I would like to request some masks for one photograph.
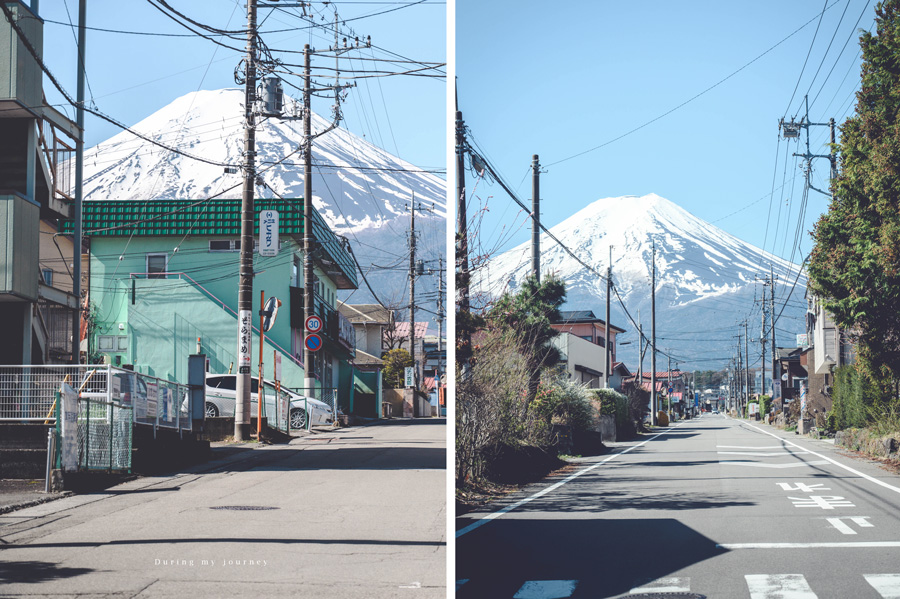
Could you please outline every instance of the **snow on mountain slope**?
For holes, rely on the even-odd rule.
[[[384,227],[387,223],[405,215],[404,205],[415,195],[416,201],[435,204],[436,214],[445,218],[446,183],[436,176],[419,169],[343,129],[339,128],[316,139],[313,146],[313,204],[337,233]],[[241,196],[242,174],[227,174],[222,167],[204,163],[153,145],[127,132],[122,132],[85,152],[85,197],[89,200],[145,200],[155,198],[199,199],[223,192],[219,197],[237,198]],[[189,93],[175,100],[135,125],[133,129],[159,142],[215,162],[238,166],[242,163],[244,95],[238,88]],[[259,123],[256,131],[257,168],[265,182],[283,197],[303,197],[303,166],[299,145],[302,139],[302,121],[269,118]],[[330,122],[313,114],[313,133],[324,130]],[[258,186],[257,197],[272,197],[271,191]],[[279,165],[271,166],[286,156],[290,157]]]
[[[798,266],[746,243],[655,194],[640,197],[630,196],[597,200],[549,230],[596,271],[605,275],[612,245],[612,276],[626,306],[636,320],[640,310],[646,334],[649,330],[651,263],[655,244],[658,332],[672,339],[658,343],[659,348],[669,347],[689,364],[702,368],[719,368],[722,364],[702,363],[706,360],[730,359],[732,340],[718,341],[738,332],[735,322],[754,314],[750,327],[760,328],[760,306],[753,303],[763,295],[762,279],[772,270],[776,278],[776,301],[778,311],[790,293],[779,329],[803,332],[802,319],[805,276],[797,278]],[[602,319],[605,312],[606,283],[585,269],[545,234],[541,236],[541,273],[554,272],[568,283],[567,309],[591,309]],[[474,277],[473,292],[495,298],[505,290],[515,290],[531,272],[529,241],[496,257]],[[613,324],[629,330],[636,329],[613,299]],[[793,345],[794,337],[780,333],[779,346]],[[717,338],[716,344],[703,340]],[[721,332],[732,327],[732,333]],[[633,333],[626,339],[637,339]]]

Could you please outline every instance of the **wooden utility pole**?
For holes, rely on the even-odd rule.
[[[409,258],[409,331],[408,335],[409,345],[409,351],[412,361],[414,375],[413,380],[413,386],[415,389],[418,382],[418,370],[416,362],[415,333],[415,292],[416,262],[415,258],[416,246],[415,219],[415,198],[413,193],[410,210]]]
[[[75,185],[75,195],[73,207],[74,232],[73,243],[73,293],[76,303],[73,320],[72,341],[71,347],[72,355],[72,364],[76,365],[80,364],[80,326],[82,314],[81,279],[82,228],[84,133],[85,69],[86,37],[86,0],[79,0],[78,30],[78,52],[76,103],[76,122],[78,133],[76,140]],[[33,8],[37,13],[37,7],[32,3]]]
[[[464,162],[466,149],[465,129],[462,112],[456,111],[456,147],[457,169],[457,250],[456,263],[461,275],[461,282],[457,290],[457,300],[460,312],[466,314],[470,311],[469,296],[469,272],[467,226],[465,174],[465,166]],[[471,346],[470,330],[465,326],[459,341],[467,352]],[[461,368],[466,371],[468,364],[460,364]]]
[[[655,282],[656,278],[655,259],[655,241],[652,246],[651,273],[651,425],[657,425],[657,402],[656,379],[656,324],[655,301]]]
[[[533,211],[532,218],[532,273],[538,282],[540,281],[540,200],[539,188],[540,171],[539,156],[534,154],[532,164],[532,207]]]
[[[604,388],[608,388],[609,384],[611,365],[610,338],[610,329],[611,277],[612,247],[610,244],[609,251],[609,262],[607,271],[606,300],[606,312],[605,316],[606,320],[604,338],[605,359],[604,372]]]
[[[238,374],[236,382],[236,398],[234,434],[235,441],[242,441],[249,438],[251,385],[250,367],[251,359],[253,266],[254,199],[255,187],[255,122],[254,107],[256,98],[257,18],[257,0],[247,0],[248,15],[245,93],[244,154],[241,214],[241,242],[238,302]]]

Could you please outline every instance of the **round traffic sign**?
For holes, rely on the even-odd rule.
[[[320,316],[315,315],[311,315],[306,319],[305,323],[305,327],[308,332],[312,333],[316,333],[321,330],[323,326],[323,322]]]
[[[315,352],[319,350],[322,346],[322,341],[321,337],[317,334],[312,333],[307,335],[304,341],[304,344],[307,350]]]

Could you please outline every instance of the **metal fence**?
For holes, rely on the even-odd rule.
[[[54,422],[56,417],[57,395],[64,381],[79,393],[79,398],[118,405],[129,410],[134,424],[183,430],[192,430],[189,386],[106,365],[42,365],[38,366],[0,366],[0,421],[27,421]]]
[[[338,394],[336,388],[315,388],[311,389],[301,388],[290,388],[291,392],[303,397],[299,399],[295,398],[291,404],[291,412],[301,406],[305,414],[305,422],[300,426],[296,426],[298,418],[291,418],[290,429],[295,430],[303,429],[308,430],[313,426],[319,426],[338,422]],[[323,418],[327,415],[316,405],[307,405],[303,398],[307,398],[321,402],[328,406],[332,420],[326,422]]]
[[[78,402],[77,431],[78,459],[78,470],[131,471],[133,408],[114,402],[91,398],[80,398]]]

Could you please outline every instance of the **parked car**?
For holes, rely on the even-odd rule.
[[[206,417],[233,416],[235,412],[236,398],[236,374],[215,375],[207,373],[206,382],[206,402],[205,407]],[[290,398],[289,420],[291,429],[306,428],[307,413],[313,426],[329,424],[335,420],[331,406],[319,400],[301,395],[282,388],[281,392]],[[259,377],[251,377],[251,414],[256,414],[259,385]],[[274,409],[274,402],[270,402],[267,398],[274,398],[276,390],[274,382],[265,379],[264,384],[266,398],[265,408]]]

